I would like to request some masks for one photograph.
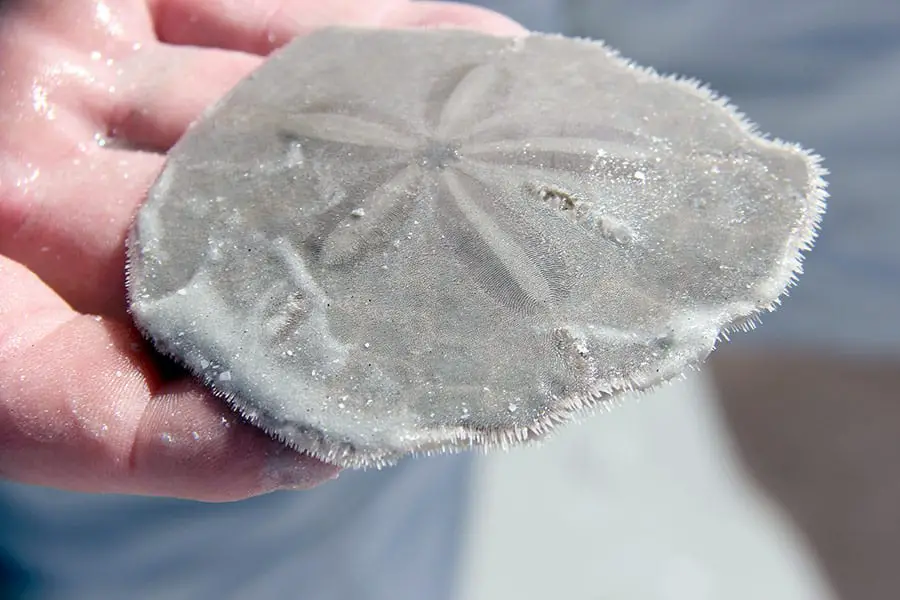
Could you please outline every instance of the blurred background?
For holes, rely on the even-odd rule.
[[[478,2],[516,18],[531,29],[602,39],[638,63],[703,80],[731,100],[766,132],[811,148],[825,157],[831,198],[818,243],[806,262],[805,273],[780,310],[764,319],[762,327],[719,349],[704,373],[563,432],[545,448],[489,458],[479,465],[478,485],[484,501],[476,505],[464,598],[544,598],[559,589],[561,597],[582,599],[631,598],[833,598],[867,600],[900,598],[900,212],[900,3],[892,0],[485,0]],[[515,595],[508,593],[515,574]]]
[[[780,310],[764,319],[763,326],[720,349],[703,372],[566,429],[544,446],[473,459],[470,455],[409,461],[385,471],[351,472],[308,493],[277,493],[239,503],[212,505],[165,499],[77,494],[0,482],[0,598],[80,599],[121,598],[302,598],[310,600],[545,600],[550,597],[571,600],[886,600],[900,598],[900,261],[900,8],[898,0],[483,0],[478,3],[506,13],[532,29],[602,39],[638,63],[700,79],[735,102],[761,129],[818,151],[831,171],[829,207],[817,246],[807,259],[805,275]]]

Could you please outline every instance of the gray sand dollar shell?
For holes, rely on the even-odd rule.
[[[705,359],[723,333],[751,326],[759,313],[773,308],[800,269],[801,251],[810,248],[824,205],[824,184],[817,157],[795,146],[765,138],[722,100],[695,84],[633,66],[600,43],[536,34],[513,40],[469,32],[328,29],[296,40],[275,54],[195,124],[177,144],[137,217],[129,242],[128,300],[136,324],[161,352],[176,358],[256,425],[293,446],[345,467],[382,466],[409,454],[516,443],[541,436],[582,409],[675,377]]]

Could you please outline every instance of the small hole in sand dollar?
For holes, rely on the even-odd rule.
[[[597,232],[598,231],[602,237],[618,245],[623,246],[627,245],[633,241],[634,235],[631,229],[621,221],[614,217],[593,213],[588,219]]]

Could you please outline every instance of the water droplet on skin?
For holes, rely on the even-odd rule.
[[[116,17],[112,10],[106,2],[101,0],[96,2],[95,13],[95,19],[105,30],[105,31],[113,36],[119,36],[123,33],[121,24]]]
[[[32,163],[26,163],[25,168],[31,171],[28,174],[20,176],[15,179],[14,186],[20,189],[27,190],[30,184],[34,183],[38,178],[40,174],[40,169],[33,167]]]
[[[510,413],[514,413],[518,410],[518,406],[514,403],[510,403],[508,406],[508,409]]]
[[[56,111],[54,106],[48,101],[48,91],[44,86],[35,84],[32,89],[32,105],[35,112],[49,120],[56,120]]]
[[[168,433],[162,433],[160,436],[160,440],[165,444],[170,445],[175,443],[174,435],[173,437],[172,434]]]
[[[358,208],[351,211],[350,215],[353,217],[357,218],[361,218],[365,216],[365,212],[363,208]]]
[[[200,439],[200,434],[196,431],[192,431],[191,435],[192,437],[195,441],[199,441]]]
[[[635,171],[633,175],[634,179],[641,181],[645,181],[646,177],[645,173],[641,171]]]

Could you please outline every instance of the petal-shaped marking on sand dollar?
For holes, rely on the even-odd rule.
[[[420,169],[414,165],[400,170],[394,177],[378,188],[370,196],[350,199],[357,206],[347,212],[345,216],[325,238],[321,246],[321,261],[327,265],[335,265],[346,264],[361,255],[370,253],[374,250],[391,242],[408,219],[419,197],[417,185],[423,175]]]
[[[444,76],[436,80],[430,87],[424,106],[423,119],[428,132],[438,132],[438,136],[446,134],[448,125],[447,120],[453,120],[448,110],[449,101],[455,93],[459,93],[462,82],[470,76],[472,72],[482,66],[479,62],[463,64],[453,68]]]
[[[582,117],[577,118],[568,115],[566,122],[550,121],[525,122],[516,120],[513,115],[493,114],[476,123],[460,137],[466,147],[474,147],[484,143],[514,141],[526,142],[538,138],[581,139],[592,140],[608,152],[625,156],[640,150],[642,146],[646,145],[646,141],[634,133],[614,126],[600,113],[595,120],[586,120]]]
[[[359,208],[366,198],[371,197],[392,180],[402,176],[403,172],[408,168],[408,160],[394,158],[378,161],[358,163],[362,172],[362,167],[369,167],[363,172],[345,173],[315,172],[312,177],[314,183],[309,191],[309,198],[304,200],[303,210],[305,217],[302,236],[304,241],[317,257],[321,254],[321,248],[324,240],[355,210]]]
[[[511,73],[491,63],[478,63],[463,66],[450,72],[450,77],[439,82],[431,91],[431,100],[438,115],[433,129],[437,137],[444,139],[457,137],[466,132],[478,122],[489,117],[495,108],[492,98],[499,94],[509,94]]]
[[[653,162],[642,158],[634,159],[624,158],[610,153],[607,144],[599,140],[584,138],[539,137],[520,141],[516,140],[489,142],[466,146],[462,149],[466,157],[500,165],[514,165],[529,166],[541,171],[556,170],[587,174],[593,172],[598,172],[602,175],[612,177],[633,176],[635,172],[645,174],[655,167]]]
[[[467,177],[464,181],[471,187],[471,196],[480,200],[480,206],[488,219],[495,223],[500,230],[507,231],[516,239],[528,241],[519,245],[528,259],[541,273],[549,285],[555,302],[565,298],[573,288],[572,269],[566,258],[571,245],[579,243],[571,233],[571,228],[565,228],[557,234],[544,220],[548,202],[542,197],[535,184],[528,183],[510,191],[510,177],[499,174],[495,166],[482,164],[477,161],[463,159],[458,166],[458,171]],[[521,181],[527,181],[528,177],[523,174]],[[543,223],[539,229],[534,223]]]
[[[340,369],[346,360],[349,349],[334,337],[329,324],[327,310],[328,296],[316,281],[297,251],[287,240],[278,239],[274,241],[274,254],[284,266],[288,277],[276,283],[260,298],[261,308],[255,312],[261,316],[257,329],[264,334],[262,342],[290,357],[294,354],[306,354],[318,361],[318,371]]]
[[[467,267],[470,275],[488,296],[517,313],[530,314],[545,310],[552,304],[554,295],[552,287],[543,274],[535,265],[517,239],[504,231],[479,207],[475,190],[479,187],[471,177],[459,171],[447,169],[441,177],[441,195],[437,204],[440,224],[448,243],[453,247],[459,260]],[[483,200],[490,202],[489,196]]]
[[[390,138],[396,138],[403,147],[413,143],[429,132],[419,119],[413,118],[409,115],[374,105],[366,96],[354,95],[337,99],[308,102],[303,106],[302,114],[338,114],[344,116],[359,118],[389,131]]]
[[[303,113],[301,117],[286,124],[286,130],[299,138],[305,137],[310,139],[336,143],[348,146],[348,151],[354,147],[365,148],[387,148],[393,150],[410,150],[415,147],[416,142],[414,138],[398,132],[392,128],[364,118],[338,113],[318,112],[316,113]]]
[[[252,422],[295,448],[347,467],[384,466],[408,455],[512,444],[540,437],[586,409],[668,380],[705,359],[720,336],[755,325],[760,312],[773,309],[797,275],[824,209],[825,189],[818,157],[791,144],[765,138],[726,102],[696,84],[634,66],[600,43],[536,34],[513,40],[457,30],[332,29],[298,38],[277,52],[189,130],[174,148],[129,237],[127,293],[135,323],[159,350],[175,357]]]

